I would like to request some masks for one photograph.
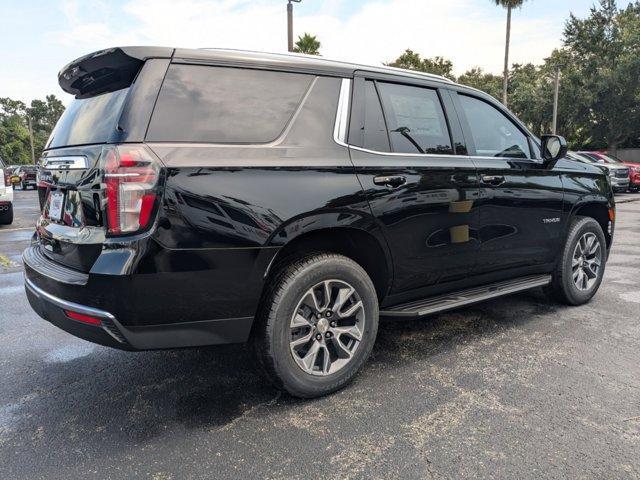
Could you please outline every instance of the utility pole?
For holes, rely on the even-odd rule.
[[[557,134],[557,125],[558,105],[559,95],[560,77],[561,69],[562,65],[558,64],[556,65],[555,78],[554,100],[553,107],[552,132],[554,135]]]
[[[288,0],[287,7],[287,21],[288,43],[288,51],[292,53],[294,48],[293,45],[293,6],[292,2],[299,3],[303,0]]]
[[[509,54],[510,38],[511,28],[512,6],[508,4],[507,9],[507,24],[506,31],[505,54],[504,60],[503,79],[503,84],[502,101],[505,107],[507,107],[508,97],[508,86],[509,64]]]
[[[32,122],[30,116],[27,112],[27,120],[30,139],[31,154],[32,164],[36,165],[35,156],[34,143]]]

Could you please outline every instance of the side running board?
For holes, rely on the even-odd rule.
[[[502,296],[549,284],[551,280],[551,275],[534,275],[507,281],[499,282],[466,290],[432,297],[390,307],[380,311],[380,316],[391,317],[417,317],[444,311]]]

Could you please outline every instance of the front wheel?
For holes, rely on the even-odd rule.
[[[604,274],[607,255],[607,249],[605,237],[600,224],[591,217],[576,217],[571,224],[561,258],[553,273],[552,282],[548,288],[549,293],[556,299],[568,305],[580,305],[588,302],[596,293],[601,283]]]
[[[365,271],[355,262],[344,256],[331,253],[319,253],[293,262],[281,268],[271,281],[261,303],[252,335],[252,349],[258,364],[272,383],[294,396],[305,398],[317,397],[334,392],[349,383],[364,364],[372,349],[376,337],[378,325],[378,301],[374,285]]]

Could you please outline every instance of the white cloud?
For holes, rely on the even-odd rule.
[[[294,25],[296,35],[307,31],[318,36],[322,43],[322,53],[325,57],[371,64],[392,60],[408,47],[428,57],[439,55],[452,59],[458,73],[475,66],[480,66],[489,71],[500,72],[502,68],[505,23],[503,16],[487,15],[486,5],[470,0],[429,1],[421,0],[394,0],[369,2],[345,20],[337,16],[343,0],[331,0],[323,3],[317,14],[309,15],[295,14]],[[123,9],[133,19],[133,27],[124,35],[120,29],[105,22],[79,22],[76,2],[66,0],[70,28],[57,33],[58,41],[67,45],[80,41],[97,49],[112,45],[133,43],[188,47],[222,47],[271,51],[284,51],[286,44],[285,2],[234,0],[131,0]],[[555,22],[530,19],[516,11],[513,22],[511,57],[512,62],[539,62],[559,45],[560,28]]]
[[[0,52],[0,63],[13,66],[0,76],[0,90],[2,94],[29,101],[53,92],[67,99],[57,85],[57,72],[64,65],[83,54],[117,45],[157,45],[191,47],[224,47],[279,52],[286,51],[286,2],[282,0],[125,0],[126,4],[110,0],[59,0],[58,6],[45,8],[41,16],[55,18],[56,29],[35,31],[29,41]],[[488,0],[370,0],[359,2],[352,0],[303,0],[303,4],[294,6],[294,29],[297,36],[306,31],[318,36],[322,44],[321,52],[325,57],[376,65],[393,60],[408,47],[428,57],[438,55],[451,59],[458,74],[476,65],[495,73],[501,72],[504,46],[505,12]],[[514,12],[511,61],[516,62],[539,62],[560,44],[563,21],[570,7],[559,7],[561,11],[542,17],[531,17],[537,10],[535,2],[527,2],[523,8]],[[39,54],[39,62],[25,62],[18,59]]]

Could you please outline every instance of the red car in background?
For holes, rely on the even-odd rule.
[[[621,160],[613,154],[605,152],[580,152],[586,154],[596,159],[614,167],[626,167],[628,170],[629,185],[627,190],[634,192],[638,191],[640,188],[640,163],[629,162]],[[622,172],[620,171],[616,173],[622,174]]]

